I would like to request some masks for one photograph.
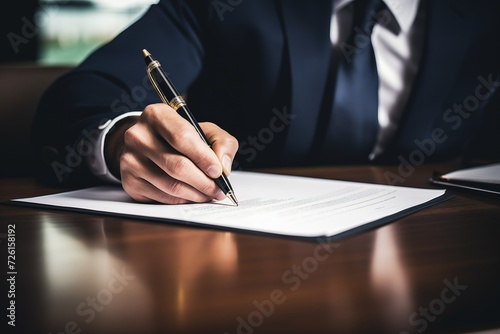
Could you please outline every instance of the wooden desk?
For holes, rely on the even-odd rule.
[[[20,333],[161,333],[399,333],[448,333],[481,331],[500,327],[500,200],[451,189],[454,198],[379,228],[335,241],[304,241],[272,236],[264,236],[109,217],[99,215],[9,206],[0,206],[2,301],[1,309],[6,313],[7,299],[6,273],[7,251],[5,235],[9,224],[15,224],[17,277],[15,284],[16,328],[24,328]],[[385,183],[384,172],[397,172],[397,168],[379,167],[336,167],[276,170],[287,173],[368,182]],[[0,180],[0,199],[30,196],[59,191],[34,184],[33,179]],[[426,182],[436,166],[417,167],[403,185],[433,187]],[[6,314],[2,314],[2,327],[7,323]]]

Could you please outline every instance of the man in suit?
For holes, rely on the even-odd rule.
[[[410,0],[406,1],[328,0],[309,2],[294,0],[195,0],[162,0],[112,41],[99,49],[70,73],[57,81],[42,98],[32,134],[43,164],[44,178],[66,183],[84,177],[119,182],[135,200],[168,203],[199,202],[225,198],[211,179],[232,168],[266,166],[353,163],[392,163],[416,166],[428,161],[447,159],[466,154],[472,144],[495,140],[489,147],[500,147],[498,139],[482,129],[500,118],[497,88],[500,84],[500,5],[492,1]],[[141,52],[145,47],[160,62],[179,91],[187,95],[187,101],[213,145],[212,150],[203,144],[193,127],[160,100],[148,80]],[[387,182],[401,182],[396,178]]]

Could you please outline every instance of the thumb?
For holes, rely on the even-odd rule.
[[[229,176],[234,158],[239,146],[237,139],[221,128],[213,123],[206,122],[200,124],[207,138],[211,144],[213,150],[217,156],[223,167],[223,170],[226,175]]]

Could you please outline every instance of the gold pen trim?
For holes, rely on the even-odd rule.
[[[185,106],[187,105],[185,101],[182,96],[176,96],[168,103],[171,108],[177,111],[180,107]]]
[[[155,60],[150,63],[149,63],[147,67],[148,73],[152,71],[152,70],[161,66],[159,62],[160,61]]]
[[[170,107],[176,111],[181,107],[187,105],[185,101],[182,96],[177,96],[168,101],[167,97],[165,96],[154,78],[151,73],[154,69],[158,68],[161,66],[159,62],[157,60],[153,60],[147,67],[147,74],[154,88],[161,99],[164,103],[169,105]]]
[[[153,69],[154,69],[160,66],[159,62],[155,60],[148,65],[147,70],[147,74],[149,79],[157,93],[161,99],[164,103],[169,104],[169,101],[160,88],[151,73]]]

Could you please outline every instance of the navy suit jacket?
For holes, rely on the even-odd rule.
[[[146,48],[159,60],[179,90],[187,95],[188,103],[199,121],[212,121],[239,139],[240,149],[235,159],[235,167],[247,167],[328,163],[328,158],[310,156],[328,72],[330,46],[329,31],[333,1],[273,0],[232,1],[194,0],[163,0],[151,8],[144,16],[110,42],[97,50],[81,64],[50,87],[41,101],[33,129],[33,141],[43,162],[40,169],[45,179],[54,179],[57,173],[67,181],[88,174],[84,164],[77,159],[87,153],[75,147],[79,139],[92,137],[91,130],[118,114],[133,110],[142,110],[146,105],[160,101],[148,80],[141,51]],[[498,148],[500,144],[497,138],[500,100],[495,90],[500,84],[500,3],[486,0],[421,0],[426,12],[426,34],[419,71],[398,131],[386,153],[377,162],[400,163],[405,160],[413,164],[463,155],[472,143],[488,142],[489,148]],[[354,163],[369,162],[366,158],[341,160],[337,156],[336,162]]]

